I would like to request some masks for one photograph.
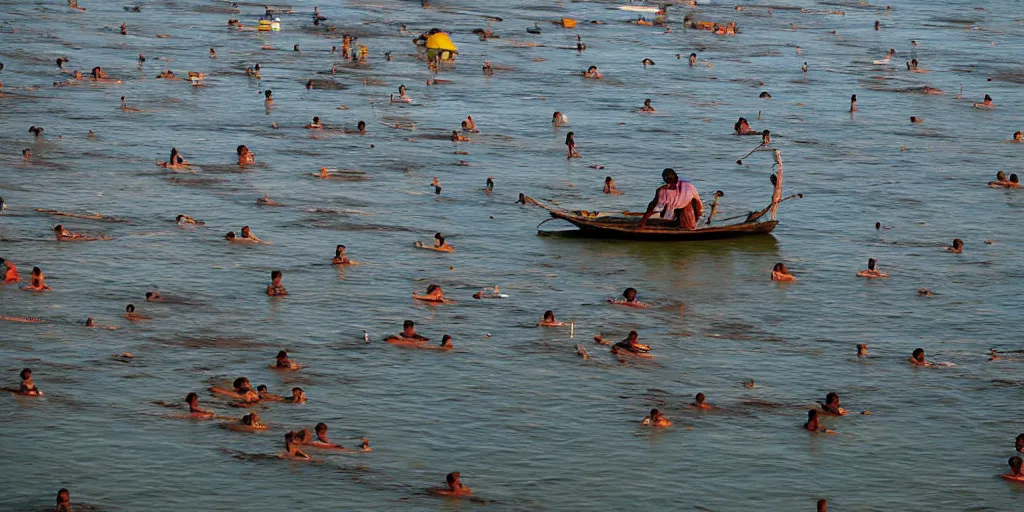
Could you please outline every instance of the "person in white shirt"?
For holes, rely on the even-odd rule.
[[[649,204],[638,226],[639,229],[643,229],[656,210],[660,210],[660,218],[667,221],[677,220],[680,228],[688,230],[695,230],[697,221],[703,214],[703,206],[698,191],[692,183],[679,179],[673,168],[667,168],[662,172],[662,177],[666,184],[657,189],[655,197]]]

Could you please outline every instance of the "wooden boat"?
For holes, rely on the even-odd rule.
[[[538,227],[538,234],[546,233],[539,228],[549,220],[559,219],[567,221],[579,228],[578,235],[600,238],[612,238],[654,241],[685,241],[717,239],[769,234],[778,225],[778,220],[759,220],[768,213],[768,209],[752,213],[739,223],[719,225],[699,225],[695,230],[686,230],[652,218],[642,230],[637,227],[642,213],[624,212],[617,214],[579,210],[571,211],[546,205],[524,194],[520,199],[525,204],[531,204],[547,210],[552,218],[544,221]]]

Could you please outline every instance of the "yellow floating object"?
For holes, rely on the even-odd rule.
[[[266,19],[258,19],[258,24],[257,29],[260,31],[280,31],[280,21],[277,19],[272,20]]]
[[[453,52],[457,52],[457,48],[446,33],[438,32],[428,37],[425,45],[427,49],[446,50]]]
[[[561,20],[561,24],[563,28],[575,28],[577,24],[577,20],[570,18],[562,18]]]

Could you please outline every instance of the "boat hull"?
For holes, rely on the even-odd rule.
[[[572,232],[575,236],[582,236],[592,238],[604,238],[649,241],[689,241],[723,239],[770,234],[777,225],[779,221],[772,221],[745,223],[722,226],[712,226],[690,230],[664,227],[639,229],[622,226],[609,226],[592,223],[576,222],[564,219],[578,227],[578,231]]]

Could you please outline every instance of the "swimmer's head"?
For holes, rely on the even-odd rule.
[[[366,129],[366,125],[365,121],[360,120],[357,124],[357,129],[361,132],[365,131]]]
[[[239,390],[243,390],[249,387],[248,383],[248,379],[245,377],[237,377],[233,382],[233,388]]]
[[[630,287],[624,290],[623,296],[626,300],[631,301],[635,300],[638,291],[634,288]]]
[[[817,512],[827,512],[827,500],[825,499],[820,499],[817,503]],[[877,28],[879,22],[877,20],[876,22],[876,26]]]
[[[857,351],[858,355],[866,354],[867,352],[867,345],[865,344],[857,344]]]
[[[286,351],[284,350],[280,350],[276,356],[276,359],[280,361],[280,360],[287,359],[288,355]]]
[[[403,323],[403,329],[407,329],[415,327],[415,325],[414,321],[410,320],[405,320]]]
[[[957,238],[952,241],[952,248],[958,250],[962,250],[964,245],[964,243],[961,239]]]
[[[125,309],[126,313],[134,313],[135,311],[135,306],[132,304],[128,304]]]
[[[454,487],[460,483],[460,472],[453,472],[446,475],[446,482],[449,487]]]
[[[556,319],[552,310],[548,310],[544,312],[543,316],[543,320],[548,322],[552,322]]]
[[[916,123],[918,122],[918,118],[916,116],[912,116],[911,115],[910,120],[912,123]]]
[[[184,215],[182,214],[178,214],[175,219],[175,222],[180,222],[184,217]]]
[[[593,65],[591,65],[588,69],[587,71],[589,72],[593,72],[598,70],[597,66]]]
[[[697,404],[701,404],[705,403],[706,399],[706,397],[704,393],[700,392],[695,395],[695,401]]]
[[[328,430],[328,428],[326,424],[322,422],[318,423],[314,428],[315,433],[319,436],[319,435],[326,434]]]
[[[254,413],[250,413],[245,415],[241,418],[241,422],[246,425],[252,426],[258,419],[258,416]]]
[[[269,392],[269,389],[267,385],[263,384],[257,386],[257,392],[261,393],[265,393]]]
[[[1012,173],[1009,177],[1009,181],[1012,183],[1019,183],[1019,179],[1017,175],[1018,174]]]
[[[268,89],[264,92],[265,98],[269,100],[270,99],[272,98],[272,91]]]
[[[432,293],[436,291],[440,291],[441,289],[440,285],[434,284],[430,284],[427,288],[427,293]]]
[[[646,100],[645,98],[643,105],[647,107],[650,107],[651,105],[651,101],[653,101],[649,98],[647,98]]]
[[[773,268],[773,272],[788,273],[786,267],[783,263],[779,262],[781,263],[776,263]]]
[[[440,244],[444,244],[445,242],[445,238],[442,233],[438,232],[439,233],[435,233],[434,237]]]
[[[1016,437],[1015,442],[1015,449],[1019,452],[1024,453],[1024,433],[1021,433]]]
[[[282,275],[282,271],[278,270],[275,270],[271,272],[271,276],[272,280],[277,280],[281,278],[283,274]]]
[[[662,176],[664,182],[670,185],[673,185],[678,182],[678,176],[674,170],[670,168],[663,169]]]
[[[94,325],[94,321],[92,317],[88,317],[85,323],[85,326],[88,327],[93,327]]]
[[[880,222],[876,222],[875,225],[875,229],[877,230],[881,228],[881,224]]]
[[[228,240],[233,240],[237,237],[236,236],[235,232],[231,231],[226,234],[225,237]]]
[[[38,276],[42,274],[42,272],[40,268],[38,267],[33,267],[31,274],[34,276]]]
[[[1024,131],[1018,131],[1013,134],[1013,140],[1015,141],[1019,141],[1024,140]]]
[[[195,403],[198,402],[198,397],[197,393],[193,392],[189,392],[185,398],[185,402],[190,405]]]
[[[925,359],[925,353],[923,349],[924,348],[916,348],[912,353],[912,358],[918,361],[924,361]]]
[[[399,86],[398,90],[400,94],[404,94],[406,90],[406,86],[404,84]]]
[[[638,332],[634,330],[632,330],[628,333],[627,337],[627,341],[634,341],[638,340]]]
[[[70,500],[69,490],[65,488],[61,488],[58,492],[56,497],[56,501],[57,505],[69,504]]]
[[[867,265],[869,270],[875,270],[876,262],[877,261],[873,258],[869,258],[868,263]]]
[[[320,119],[318,116],[314,116],[312,122],[313,120],[313,124],[318,124],[320,123]]]
[[[984,97],[984,101],[989,102],[993,101],[990,95],[988,94],[987,93]]]
[[[238,156],[242,155],[244,151],[248,150],[248,148],[244,145],[240,145],[236,147],[236,152]]]
[[[1022,471],[1022,464],[1024,461],[1020,456],[1014,456],[1008,459],[1008,465],[1010,466],[1011,470],[1014,475],[1021,475]]]
[[[443,335],[440,345],[442,347],[452,347],[453,345],[451,336],[446,334],[447,335]]]
[[[851,102],[856,102],[857,100],[857,95],[855,94],[854,93],[851,97]]]
[[[825,400],[827,404],[837,403],[839,402],[839,398],[837,393],[835,392],[829,392],[826,396]]]
[[[63,231],[64,228],[63,228],[62,224],[58,224],[54,226],[53,231],[59,234]]]
[[[809,422],[817,420],[819,415],[817,410],[813,409],[812,409],[808,411],[808,418]]]
[[[19,374],[21,379],[24,380],[31,378],[32,374],[32,370],[28,368],[24,368]]]
[[[154,292],[146,292],[145,297],[147,300],[152,298],[154,294]]]

